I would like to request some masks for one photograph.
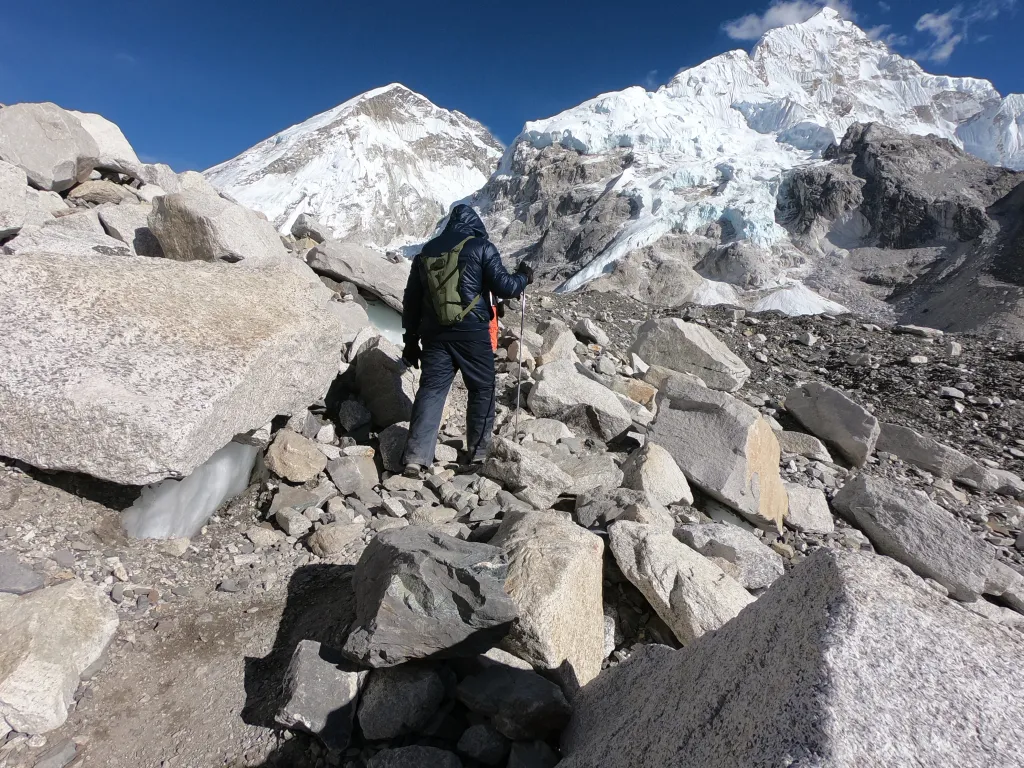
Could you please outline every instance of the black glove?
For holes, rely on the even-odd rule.
[[[419,368],[421,357],[421,351],[419,339],[416,337],[407,337],[405,339],[405,345],[402,354],[402,359],[405,364],[412,368]]]
[[[527,285],[533,284],[534,278],[534,270],[525,260],[518,265],[517,274],[523,275],[527,277]]]
[[[505,303],[499,300],[495,306],[495,311],[498,318],[503,319],[505,315]]]

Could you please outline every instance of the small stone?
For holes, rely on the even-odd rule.
[[[945,352],[949,357],[956,358],[962,354],[962,346],[958,341],[948,340],[945,346]]]
[[[70,739],[65,738],[61,740],[55,745],[48,750],[34,763],[33,768],[64,768],[74,760],[76,753],[76,743]]]
[[[929,358],[925,356],[921,355],[912,355],[907,358],[907,362],[909,365],[916,366],[924,365],[929,362]]]
[[[808,331],[799,335],[797,339],[800,344],[809,347],[813,347],[819,339],[819,337]]]
[[[357,523],[341,522],[334,522],[321,527],[310,536],[308,543],[311,551],[319,557],[324,558],[341,554],[349,549],[357,542],[361,543],[364,529],[363,525]]]
[[[291,508],[286,508],[278,511],[275,516],[275,520],[287,536],[296,537],[301,537],[310,531],[312,527],[312,522],[300,512]]]
[[[239,593],[244,588],[237,582],[231,579],[227,579],[219,583],[217,587],[217,591],[227,593]]]
[[[266,548],[271,547],[283,541],[285,537],[282,532],[263,526],[253,526],[246,531],[245,535],[254,546],[258,548]]]
[[[463,680],[457,688],[456,697],[472,711],[489,718],[496,729],[506,737],[519,740],[540,739],[559,733],[567,723],[572,710],[560,688],[535,672],[499,666],[493,666]]]
[[[943,397],[961,400],[965,398],[966,394],[962,390],[952,387],[945,386],[940,389],[940,396]]]

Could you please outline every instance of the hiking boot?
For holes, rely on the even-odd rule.
[[[411,463],[406,465],[403,472],[403,477],[414,479],[420,479],[423,472],[423,468],[420,464]]]

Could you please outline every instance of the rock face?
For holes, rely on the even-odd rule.
[[[551,461],[504,438],[496,438],[492,444],[488,458],[482,470],[483,475],[500,483],[517,496],[538,509],[544,510],[550,508],[561,494],[568,491],[574,485],[574,480]]]
[[[61,192],[86,179],[99,162],[99,147],[75,116],[52,103],[26,104],[9,105],[0,110],[0,159],[22,168],[33,186],[41,190]]]
[[[649,365],[658,365],[672,370],[691,374],[700,377],[711,388],[731,392],[739,390],[750,376],[750,369],[709,330],[701,326],[675,318],[649,320],[641,326],[630,352],[637,355]]]
[[[658,415],[649,432],[650,441],[665,447],[689,481],[711,496],[739,512],[756,525],[780,529],[788,507],[787,495],[778,471],[780,448],[769,423],[755,410],[729,395],[693,385],[686,394],[678,393],[670,388],[659,398]]]
[[[11,729],[27,734],[40,734],[55,729],[64,723],[82,672],[100,658],[117,629],[118,617],[113,605],[101,588],[73,580],[19,597],[0,593],[0,731],[5,724]]]
[[[705,633],[719,628],[735,616],[754,599],[741,585],[709,560],[673,537],[671,533],[638,523],[619,521],[609,527],[609,546],[624,575],[641,591],[658,614],[672,630],[681,643],[688,645]]]
[[[676,530],[676,536],[693,549],[706,557],[748,590],[764,590],[785,572],[782,557],[752,534],[734,525],[723,523],[685,525]]]
[[[305,259],[313,271],[340,281],[350,282],[362,289],[377,296],[393,309],[401,313],[404,292],[411,269],[411,262],[403,258],[393,262],[383,254],[358,245],[329,241],[310,250]]]
[[[869,412],[837,389],[817,381],[791,389],[786,398],[786,409],[806,428],[815,435],[838,449],[845,459],[855,466],[863,466],[875,448],[880,432],[878,420]]]
[[[945,586],[952,598],[967,602],[975,600],[983,593],[986,577],[995,559],[995,551],[988,543],[976,537],[948,511],[931,502],[928,498],[889,481],[861,474],[846,484],[833,500],[833,506],[846,519],[865,533],[878,551],[907,565],[923,578],[931,578]]]
[[[668,505],[683,502],[687,504],[693,504],[693,496],[685,476],[669,452],[655,443],[647,443],[631,455],[622,466],[624,477],[623,487],[646,492],[653,500],[663,505]]]
[[[358,564],[353,584],[356,595],[356,620],[343,649],[347,656],[372,667],[389,667],[413,659],[446,655],[468,655],[488,649],[506,634],[518,611],[503,589],[509,564],[501,549],[486,544],[466,542],[417,525],[380,533],[366,549]]]
[[[284,702],[275,719],[284,727],[302,730],[316,736],[330,749],[345,750],[349,745],[359,694],[368,672],[355,669],[338,651],[326,647],[315,641],[302,640],[296,648],[285,676],[284,689]]]
[[[528,398],[528,405],[533,415],[544,418],[559,418],[572,408],[581,405],[589,406],[595,412],[601,439],[609,440],[619,435],[631,426],[632,418],[612,391],[578,373],[573,364],[566,360],[545,365],[537,369],[534,376],[539,380],[532,389]]]
[[[231,263],[264,264],[276,261],[285,261],[290,258],[273,226],[253,211],[231,202],[203,189],[187,189],[179,193],[158,197],[153,202],[153,210],[148,219],[150,228],[160,244],[166,258],[178,261],[225,261]]]
[[[602,604],[602,573],[604,545],[601,538],[564,519],[545,512],[508,512],[490,544],[502,548],[508,556],[509,566],[505,589],[519,609],[519,614],[503,644],[506,649],[531,663],[535,668],[556,671],[570,690],[586,684],[599,674],[604,656],[604,624]]]
[[[328,291],[286,270],[248,270],[229,265],[182,264],[162,259],[113,260],[103,256],[6,256],[0,276],[0,303],[5,309],[9,330],[0,336],[0,454],[40,467],[81,472],[119,483],[140,485],[187,475],[237,435],[258,428],[278,414],[294,412],[321,397],[337,372],[339,324],[325,309]]]
[[[906,568],[882,557],[821,551],[796,568],[727,626],[681,652],[651,646],[596,680],[576,699],[573,720],[563,738],[563,768],[663,768],[732,768],[743,765],[801,765],[834,768],[857,765],[963,766],[969,768],[1017,763],[1023,713],[1017,692],[1024,681],[1024,673],[1017,661],[1024,648],[1021,635],[998,628],[934,593]]]

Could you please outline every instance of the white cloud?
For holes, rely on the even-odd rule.
[[[891,5],[888,3],[880,0],[878,4],[880,9],[884,13],[888,13],[891,9]]]
[[[728,36],[735,40],[757,40],[771,29],[803,22],[810,18],[824,7],[831,7],[848,20],[855,21],[856,18],[849,0],[774,0],[763,14],[749,14],[724,24],[723,29]]]
[[[1017,0],[986,0],[975,4],[965,13],[963,5],[957,5],[943,13],[935,11],[922,15],[915,24],[916,31],[932,36],[932,40],[926,47],[914,54],[914,58],[942,63],[948,61],[959,44],[969,39],[969,28],[973,23],[991,21],[1005,11],[1013,10]]]
[[[659,85],[658,74],[660,70],[654,69],[647,73],[644,80],[644,85],[647,90],[651,91],[656,90]]]
[[[883,42],[890,48],[906,45],[909,41],[908,36],[897,33],[891,31],[891,25],[883,24],[864,30],[870,39]]]

